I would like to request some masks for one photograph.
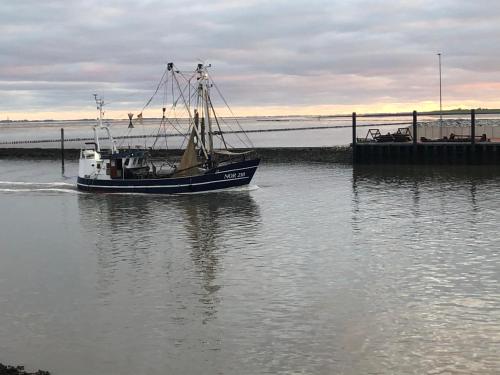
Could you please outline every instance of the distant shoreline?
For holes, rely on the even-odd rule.
[[[353,114],[311,115],[288,115],[284,114],[282,115],[243,116],[231,117],[220,117],[223,118],[251,119],[260,119],[257,121],[287,121],[287,119],[306,118],[320,119],[337,118],[350,118]],[[0,120],[0,124],[33,123],[75,122],[90,122],[96,120],[92,118],[83,118],[81,119],[51,119],[29,120],[25,119],[21,120],[12,120],[8,119],[4,120]],[[361,113],[357,114],[357,117],[393,117],[410,116],[413,112],[396,112],[394,113]],[[442,113],[443,116],[459,115],[466,115],[470,114],[471,109],[467,109],[457,108],[459,109],[443,110]],[[476,108],[476,115],[495,114],[500,116],[500,109],[490,109]],[[417,112],[421,116],[439,116],[441,113],[438,109],[433,111],[429,111]],[[143,120],[145,121],[162,120],[159,117],[144,117]],[[111,119],[111,118],[107,121],[128,121],[128,118],[119,118]]]

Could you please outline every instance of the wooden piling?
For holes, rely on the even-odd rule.
[[[357,162],[356,161],[356,143],[357,139],[356,124],[356,112],[353,112],[352,115],[352,145],[353,159],[353,163]]]
[[[417,131],[417,111],[414,110],[413,113],[413,123],[412,121],[413,129],[413,144],[416,145],[417,143],[418,136]]]
[[[64,162],[65,157],[64,140],[64,128],[61,128],[61,166],[62,172],[64,175],[65,164],[65,160]]]
[[[415,109],[412,114],[412,124],[413,134],[412,138],[413,148],[412,152],[413,156],[413,162],[417,164],[418,157],[417,138],[418,140],[417,127],[417,112]]]
[[[470,130],[471,138],[471,144],[475,144],[475,109],[471,109],[471,132]]]

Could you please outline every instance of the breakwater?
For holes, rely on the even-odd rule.
[[[348,163],[352,163],[352,149],[348,146],[334,146],[330,147],[286,147],[264,148],[256,148],[255,150],[260,156],[264,162],[321,162]],[[23,159],[41,159],[48,160],[61,158],[61,148],[0,148],[0,159],[18,158]],[[171,157],[180,156],[184,150],[174,149],[163,149],[159,150],[151,150],[152,157]],[[78,160],[80,149],[64,149],[65,160]]]

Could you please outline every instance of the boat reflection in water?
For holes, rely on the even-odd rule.
[[[97,260],[96,276],[98,294],[107,303],[112,303],[125,287],[131,294],[126,298],[137,298],[145,303],[154,296],[156,306],[160,304],[167,314],[161,319],[173,320],[177,324],[189,323],[185,315],[201,313],[200,320],[205,322],[215,316],[219,299],[216,295],[222,286],[219,280],[219,272],[223,267],[224,254],[245,246],[247,240],[256,236],[261,224],[259,208],[249,191],[225,191],[205,194],[175,196],[112,194],[81,194],[78,198],[81,224],[93,246]],[[187,312],[182,309],[195,309]]]

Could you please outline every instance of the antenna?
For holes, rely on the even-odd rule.
[[[104,103],[104,99],[100,98],[97,94],[93,94],[94,97],[97,105],[97,109],[99,112],[98,123],[96,127],[95,127],[94,127],[96,143],[100,152],[100,146],[98,140],[97,131],[96,133],[95,128],[99,126],[99,129],[104,129],[107,133],[109,139],[111,143],[112,153],[118,152],[117,151],[116,143],[110,132],[109,127],[107,124],[103,124],[104,111],[103,110]]]

